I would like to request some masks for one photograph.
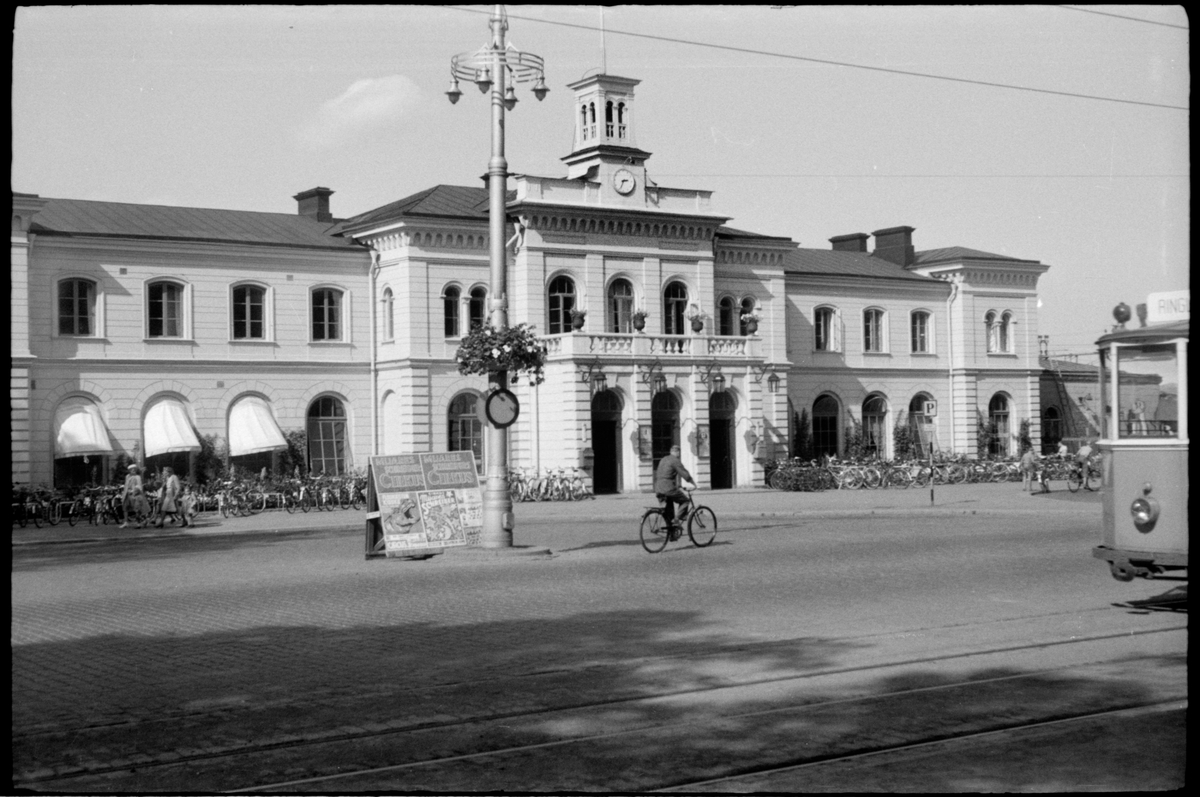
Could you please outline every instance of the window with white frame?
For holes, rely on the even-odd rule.
[[[151,338],[183,338],[185,334],[185,322],[184,285],[169,281],[151,282],[147,287],[147,335]]]
[[[450,285],[445,288],[442,295],[443,302],[444,336],[448,338],[460,336],[460,313],[461,291],[458,286]]]
[[[58,334],[62,336],[93,336],[97,334],[96,315],[96,303],[97,291],[96,284],[88,279],[62,279],[58,284]]]
[[[663,307],[664,311],[663,326],[663,333],[671,335],[682,335],[686,333],[685,324],[685,315],[688,302],[688,294],[686,285],[677,281],[673,281],[666,286],[663,295]]]
[[[548,334],[559,334],[571,331],[571,319],[570,312],[575,306],[576,297],[574,281],[569,277],[560,275],[554,278],[549,284],[547,297],[548,319]]]
[[[264,340],[268,339],[267,302],[267,289],[257,285],[239,285],[232,288],[231,305],[232,339],[237,340]]]
[[[863,351],[871,353],[881,353],[886,351],[886,345],[885,334],[886,330],[885,319],[885,312],[878,308],[867,308],[863,314]]]
[[[753,297],[743,297],[740,307],[739,320],[739,334],[742,336],[747,336],[750,334],[749,329],[749,322],[741,316],[754,313],[755,301]]]
[[[1006,311],[1001,315],[999,324],[998,335],[998,351],[1004,353],[1012,353],[1012,314]]]
[[[736,313],[734,298],[730,296],[723,296],[718,303],[718,334],[722,336],[733,336],[737,327],[735,319]]]
[[[310,405],[307,415],[307,427],[309,466],[310,474],[341,475],[346,472],[348,461],[348,440],[347,417],[343,404],[339,399],[331,396],[324,396],[319,398]]]
[[[483,455],[483,425],[479,416],[479,397],[472,393],[461,393],[451,401],[447,412],[448,432],[447,447],[449,451],[469,451],[473,454],[477,467],[481,466]]]
[[[836,308],[828,306],[815,308],[814,315],[814,350],[819,351],[839,351],[841,347],[839,314]]]
[[[999,346],[999,330],[997,322],[997,314],[993,311],[989,311],[985,316],[985,330],[987,353],[996,353],[1000,351]]]
[[[389,287],[384,289],[382,302],[383,340],[394,340],[394,295],[392,289]]]
[[[322,288],[312,291],[311,297],[312,337],[312,341],[339,341],[343,339],[344,332],[343,309],[343,291],[331,288]]]
[[[608,291],[608,316],[607,321],[608,331],[615,333],[633,333],[632,318],[634,303],[634,288],[628,279],[615,279],[610,285]]]
[[[482,286],[477,286],[470,291],[468,303],[468,319],[471,330],[484,326],[487,321],[487,289]]]
[[[911,332],[911,352],[916,353],[928,353],[932,352],[931,325],[931,314],[923,310],[912,311],[910,328]]]

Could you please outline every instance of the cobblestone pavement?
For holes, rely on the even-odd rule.
[[[155,762],[161,780],[79,781],[74,791],[171,791],[195,781],[205,790],[309,774],[316,765],[306,747],[264,762],[260,758],[192,782],[200,764],[173,773],[166,762],[235,749],[347,737],[337,766],[353,767],[435,752],[449,754],[531,733],[530,738],[563,738],[694,714],[712,693],[743,707],[786,699],[779,686],[798,674],[864,672],[898,659],[925,662],[919,670],[852,684],[836,674],[827,689],[861,692],[940,685],[957,675],[932,663],[934,658],[962,656],[981,646],[1037,649],[1068,634],[1169,627],[1171,617],[1114,614],[1102,595],[1144,596],[1152,585],[1119,585],[1087,554],[1100,509],[1095,495],[1022,496],[1019,485],[977,485],[940,489],[930,510],[927,492],[798,494],[738,490],[703,495],[722,517],[722,537],[708,550],[677,543],[655,557],[640,551],[635,524],[648,495],[603,497],[589,503],[518,505],[518,543],[551,549],[542,557],[442,556],[428,562],[365,561],[362,512],[278,514],[221,522],[159,539],[131,536],[105,544],[52,545],[14,535],[12,640],[14,757],[24,778],[103,765]],[[1084,705],[1104,694],[1149,695],[1133,673],[1114,669],[1032,677],[1023,693],[1002,689],[971,702],[980,716],[1014,713],[1019,705]],[[771,738],[793,738],[791,719],[742,730],[746,757],[772,753]],[[607,783],[620,745],[586,754],[592,783]],[[376,747],[381,730],[406,734],[412,753]],[[693,766],[664,750],[649,765],[669,771]],[[834,712],[823,727],[832,734],[859,721]],[[407,777],[362,788],[417,788],[424,780]],[[980,670],[993,674],[1016,665],[1002,658]],[[744,693],[710,692],[746,684]],[[823,692],[808,680],[804,694]]]

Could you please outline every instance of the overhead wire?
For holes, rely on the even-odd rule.
[[[1004,89],[1099,101],[1185,111],[1190,110],[1187,106],[1183,106],[1040,88],[889,68],[754,49],[664,36],[612,29],[605,27],[605,33],[610,34],[754,55],[914,77]],[[550,25],[592,31],[598,31],[595,26],[578,23],[563,22],[509,14],[509,18]],[[461,7],[446,6],[451,9],[476,14],[486,14],[491,12]]]

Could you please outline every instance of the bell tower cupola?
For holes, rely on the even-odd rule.
[[[572,153],[562,159],[568,166],[568,179],[584,178],[612,186],[621,197],[629,197],[644,186],[644,162],[651,154],[637,148],[635,134],[634,89],[641,81],[612,75],[597,74],[567,85],[574,93],[574,136]]]

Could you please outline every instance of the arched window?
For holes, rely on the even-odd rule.
[[[312,341],[337,341],[342,339],[343,332],[342,323],[342,292],[335,289],[320,289],[312,291]]]
[[[382,304],[383,336],[384,340],[390,340],[394,339],[394,294],[390,287],[385,289],[383,293]]]
[[[472,451],[477,467],[482,463],[483,449],[482,423],[479,418],[478,397],[472,393],[462,393],[455,397],[450,403],[447,415],[448,423],[448,451]]]
[[[934,428],[935,419],[933,415],[927,414],[927,409],[932,409],[928,406],[933,403],[932,397],[925,393],[918,393],[911,400],[909,406],[909,425],[913,440],[913,445],[919,455],[929,455],[930,447],[934,442]],[[896,456],[904,456],[903,452],[897,451]]]
[[[1008,312],[1004,312],[1000,319],[998,335],[998,352],[1012,353],[1012,345],[1011,328],[1012,314]]]
[[[617,108],[617,124],[618,122],[617,136],[622,139],[626,138],[626,126],[627,122],[626,117],[626,107],[624,103],[618,103]]]
[[[1000,393],[994,395],[989,403],[988,453],[993,456],[1006,456],[1008,452],[1008,440],[1010,432],[1010,420],[1008,397]]]
[[[445,337],[458,337],[460,333],[460,310],[461,290],[456,286],[451,285],[446,287],[443,293],[444,333]]]
[[[313,402],[308,411],[307,421],[309,469],[310,473],[332,475],[341,475],[346,472],[347,458],[347,417],[341,401],[335,397],[323,396]]]
[[[915,353],[927,353],[931,352],[930,329],[930,313],[918,309],[911,314],[911,351]]]
[[[819,351],[840,351],[840,340],[837,308],[829,307],[817,307],[814,314],[814,350]]]
[[[735,316],[735,308],[734,299],[729,296],[723,296],[718,303],[718,335],[725,336],[732,336],[736,327],[734,318]]]
[[[832,396],[827,394],[819,397],[814,403],[812,411],[812,437],[814,454],[819,457],[838,455],[839,423],[839,406],[837,400]]]
[[[605,110],[606,136],[610,138],[614,137],[614,120],[613,115],[614,107],[612,101],[607,101]]]
[[[608,291],[608,331],[616,333],[629,333],[633,332],[632,321],[634,295],[632,283],[625,279],[615,279],[610,285]]]
[[[568,276],[558,276],[551,281],[548,290],[548,334],[559,334],[569,332],[571,328],[570,310],[574,308],[576,299],[574,281]]]
[[[184,336],[184,320],[183,285],[171,282],[155,282],[148,285],[147,328],[148,338],[179,338]]]
[[[863,352],[881,353],[886,350],[884,314],[883,310],[876,308],[869,308],[863,312]]]
[[[92,281],[81,279],[66,279],[58,283],[58,331],[61,336],[90,336],[96,334],[95,314],[96,286]]]
[[[886,456],[885,452],[887,439],[887,402],[882,396],[872,396],[867,398],[863,405],[863,442],[864,452],[868,457],[882,458]]]
[[[255,285],[241,285],[234,287],[232,294],[232,332],[234,340],[266,340],[266,289]]]
[[[996,313],[990,310],[985,316],[985,330],[987,350],[988,353],[994,353],[999,351],[999,332],[996,320]]]
[[[744,297],[740,305],[739,322],[739,335],[746,336],[750,334],[748,326],[748,321],[741,317],[747,314],[753,313],[755,302],[753,297]]]
[[[685,334],[685,313],[688,302],[688,294],[686,286],[682,282],[674,281],[666,286],[663,296],[664,313],[663,314],[663,334],[678,335]]]
[[[481,286],[477,286],[471,290],[469,301],[468,312],[470,328],[475,329],[484,326],[487,320],[487,313],[486,309],[487,299],[487,289]]]

